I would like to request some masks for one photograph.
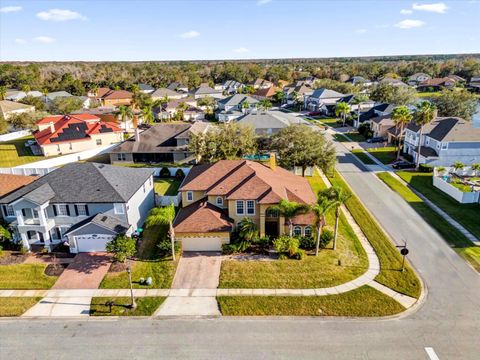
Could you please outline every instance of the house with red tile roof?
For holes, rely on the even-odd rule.
[[[182,241],[182,248],[187,251],[216,251],[221,250],[222,245],[230,242],[230,234],[244,218],[250,218],[256,223],[261,237],[265,235],[276,237],[288,231],[283,217],[278,214],[272,207],[284,199],[304,204],[312,204],[316,202],[316,197],[306,179],[298,176],[276,165],[275,158],[271,157],[268,164],[245,160],[222,160],[212,164],[205,164],[194,166],[183,182],[179,190],[182,197],[182,206],[174,222],[174,229],[177,240]],[[296,235],[311,235],[314,219],[313,214],[306,214],[293,218],[293,228]]]
[[[101,146],[118,143],[123,140],[123,131],[116,123],[103,121],[100,117],[91,114],[86,113],[82,114],[58,115],[46,117],[37,121],[38,131],[33,133],[38,145],[42,150],[44,156],[62,155],[86,150]]]

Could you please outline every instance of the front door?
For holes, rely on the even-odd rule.
[[[278,237],[279,235],[279,228],[278,221],[266,221],[265,224],[265,233],[267,236],[274,237]]]

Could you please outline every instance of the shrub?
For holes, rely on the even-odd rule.
[[[177,169],[176,173],[175,174],[175,178],[178,180],[183,180],[185,178],[185,174],[183,170],[181,169]]]
[[[114,254],[114,260],[121,262],[125,262],[126,258],[134,255],[136,251],[136,240],[125,235],[118,235],[106,244],[106,251]]]
[[[171,241],[169,238],[165,237],[157,244],[158,251],[160,256],[170,256],[171,254]],[[179,242],[174,242],[174,245],[175,253],[179,252],[181,247]]]
[[[163,167],[160,171],[159,176],[162,178],[167,178],[171,176],[169,169],[167,167]]]
[[[226,255],[229,255],[233,254],[237,252],[237,248],[235,244],[222,244],[222,253]]]
[[[3,248],[4,247],[0,246],[0,255],[4,254],[3,253]]]
[[[300,242],[300,248],[306,250],[310,250],[314,249],[316,245],[315,238],[311,236],[305,236],[299,238]]]
[[[320,246],[321,248],[325,248],[328,243],[333,240],[334,234],[330,229],[323,229],[320,239]]]
[[[367,123],[362,123],[358,128],[358,130],[359,134],[364,136],[367,137],[368,132],[371,132],[370,125]]]
[[[428,173],[433,172],[433,166],[426,164],[420,164],[419,167],[419,171],[424,173]]]
[[[306,256],[306,251],[302,249],[300,249],[292,256],[296,259],[299,260],[303,260]]]
[[[261,237],[254,239],[252,243],[255,245],[256,245],[262,250],[267,250],[272,244],[273,243],[269,236],[264,236],[262,237]]]
[[[285,235],[283,235],[273,241],[273,244],[275,249],[280,255],[284,255],[290,257],[295,257],[299,250],[300,240],[297,238],[292,237]]]

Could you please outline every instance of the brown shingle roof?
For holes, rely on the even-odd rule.
[[[233,227],[233,220],[230,219],[225,212],[213,205],[207,202],[207,199],[203,199],[181,209],[177,215],[174,222],[174,229],[175,233],[197,233],[220,232],[230,232]]]
[[[1,197],[14,191],[32,182],[38,178],[35,176],[11,175],[13,174],[0,174],[0,197]]]

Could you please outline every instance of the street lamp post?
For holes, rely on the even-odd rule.
[[[127,270],[129,281],[130,288],[131,302],[130,307],[131,309],[135,309],[137,305],[134,298],[132,282],[131,271],[130,261],[128,260],[127,266]]]

